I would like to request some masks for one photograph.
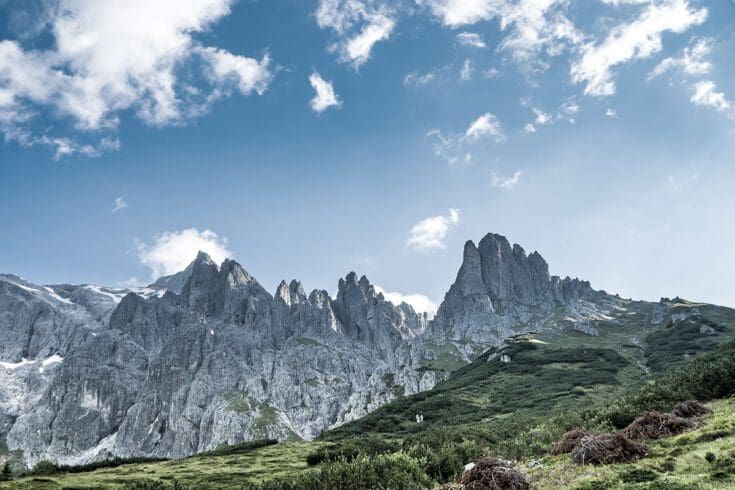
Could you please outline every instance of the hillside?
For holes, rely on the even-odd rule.
[[[38,474],[12,481],[13,488],[168,488],[175,484],[177,488],[256,488],[267,490],[324,488],[320,482],[331,488],[431,488],[444,481],[455,481],[464,464],[486,454],[517,460],[517,466],[539,488],[570,488],[591,490],[601,488],[728,488],[735,483],[735,459],[732,454],[735,441],[735,400],[726,398],[735,394],[735,343],[730,342],[694,360],[674,367],[647,382],[636,381],[615,391],[600,390],[595,397],[590,397],[586,409],[578,407],[561,391],[558,405],[551,402],[500,414],[496,418],[468,419],[467,412],[456,416],[447,412],[442,419],[433,423],[428,415],[420,430],[386,433],[355,430],[355,426],[323,434],[322,441],[307,443],[286,443],[253,448],[224,448],[220,455],[203,455],[181,460],[141,463],[87,472]],[[668,411],[676,402],[693,397],[708,401],[715,414],[705,416],[702,425],[683,435],[651,442],[652,453],[638,463],[603,466],[576,466],[565,456],[549,456],[551,446],[566,430],[580,426],[594,432],[624,427],[636,416],[648,410]],[[488,367],[488,358],[497,359],[490,352],[429,393],[430,397],[462,392],[468,386],[485,381],[480,372],[493,377],[522,375],[531,378],[548,369],[547,379],[561,363],[577,363],[584,376],[601,374],[607,370],[595,368],[594,360],[604,358],[621,369],[607,372],[621,382],[629,365],[623,356],[606,349],[557,349],[527,338],[516,338],[501,352],[525,360],[533,368],[520,373],[507,372],[516,360],[499,368]],[[518,383],[517,396],[534,397],[543,384]],[[396,402],[382,409],[395,411]],[[478,401],[474,406],[481,409],[486,405]],[[588,357],[569,357],[570,352]]]
[[[334,440],[364,433],[379,433],[389,436],[421,432],[436,426],[463,425],[521,416],[545,416],[552,409],[581,409],[603,400],[612,399],[629,388],[709,352],[735,337],[735,310],[676,299],[672,301],[662,300],[661,308],[670,312],[668,317],[657,325],[650,324],[650,303],[624,301],[623,314],[613,321],[601,321],[596,324],[596,335],[592,336],[570,327],[520,335],[507,340],[506,345],[488,350],[471,363],[454,371],[448,379],[429,391],[398,399],[362,418],[326,433],[322,439]],[[415,414],[422,414],[424,423],[415,423]]]

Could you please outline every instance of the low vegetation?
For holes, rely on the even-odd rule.
[[[563,349],[519,337],[505,349],[488,352],[431,391],[395,401],[365,418],[323,435],[320,441],[276,444],[268,440],[224,449],[182,460],[133,462],[123,460],[109,463],[107,467],[59,467],[14,479],[12,488],[132,488],[136,489],[237,488],[252,490],[277,490],[338,488],[365,489],[405,489],[432,488],[448,482],[459,483],[466,463],[477,461],[475,474],[480,480],[499,472],[526,480],[535,488],[574,488],[578,490],[602,488],[724,488],[735,485],[735,400],[727,398],[735,395],[735,343],[731,343],[631,389],[621,381],[635,369],[630,360],[611,349],[574,345]],[[701,417],[704,422],[678,424],[680,418]],[[413,422],[416,413],[424,413],[424,424]],[[691,400],[706,401],[715,413],[707,413],[708,408]],[[511,357],[511,363],[499,362],[501,353]],[[554,446],[565,439],[568,447]],[[605,463],[591,469],[588,463]]]

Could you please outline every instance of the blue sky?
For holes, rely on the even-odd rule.
[[[355,269],[389,292],[425,295],[414,304],[439,303],[457,273],[464,241],[495,231],[548,259],[552,274],[577,276],[622,296],[649,299],[673,295],[735,306],[734,146],[735,126],[735,5],[732,1],[662,0],[439,0],[399,1],[361,0],[41,1],[0,0],[0,269],[40,283],[142,284],[186,262],[197,248],[206,248],[218,257],[232,255],[272,291],[281,279],[299,278],[307,288],[334,290],[338,278]]]

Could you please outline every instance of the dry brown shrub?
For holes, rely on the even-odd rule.
[[[684,418],[700,417],[701,416],[712,412],[713,411],[700,402],[696,400],[689,400],[676,404],[672,411],[672,415]]]
[[[557,455],[570,453],[584,437],[589,435],[587,432],[579,428],[575,428],[563,434],[561,438],[554,446],[551,453],[553,455]]]
[[[620,433],[613,434],[604,434],[592,435],[584,437],[571,452],[572,459],[575,463],[583,465],[590,464],[606,464],[635,461],[646,456],[651,449],[647,446],[632,440]]]
[[[531,487],[529,482],[523,474],[514,468],[507,462],[491,457],[486,457],[477,461],[473,468],[463,473],[460,482],[466,490],[529,490]]]
[[[657,412],[648,412],[638,417],[621,432],[630,439],[638,440],[647,439],[655,439],[679,434],[696,426],[691,420],[680,417],[674,415]]]

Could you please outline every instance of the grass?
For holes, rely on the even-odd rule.
[[[71,488],[80,489],[121,488],[137,480],[147,479],[167,483],[175,481],[184,486],[200,489],[230,488],[274,478],[294,476],[307,468],[306,458],[308,454],[318,449],[323,444],[312,442],[298,442],[257,448],[240,454],[225,455],[197,456],[185,459],[153,463],[127,465],[85,473],[68,473],[53,475],[18,478],[11,482],[0,482],[0,489],[52,489]]]
[[[568,455],[545,457],[531,465],[523,464],[520,469],[528,475],[538,490],[565,488],[580,490],[587,489],[671,489],[714,490],[735,488],[735,399],[713,401],[710,406],[715,412],[705,417],[705,425],[697,430],[674,437],[650,442],[652,449],[651,455],[637,463],[600,466],[580,466],[572,463]],[[715,458],[708,462],[708,453]]]

